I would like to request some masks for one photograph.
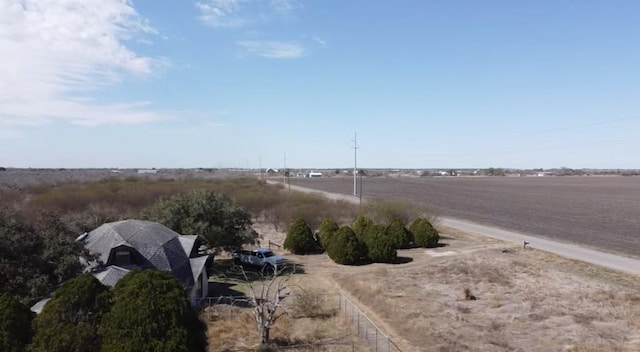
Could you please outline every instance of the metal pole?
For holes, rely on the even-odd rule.
[[[358,132],[354,133],[354,148],[353,146],[354,152],[354,176],[353,174],[354,180],[354,195],[357,195],[357,173],[358,175],[357,168],[357,151],[358,147],[357,142],[357,133]]]
[[[362,200],[363,194],[362,189],[362,185],[363,179],[361,174],[360,177],[360,184],[359,201],[359,205],[362,206]]]

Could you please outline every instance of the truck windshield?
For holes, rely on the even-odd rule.
[[[264,252],[262,253],[265,258],[271,257],[274,256],[274,253],[270,251],[266,252]]]

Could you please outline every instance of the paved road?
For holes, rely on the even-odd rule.
[[[523,244],[524,240],[531,243],[527,246],[563,256],[569,258],[586,262],[637,275],[640,275],[640,260],[613,254],[603,252],[575,245],[551,240],[534,235],[520,233],[483,225],[468,221],[446,217],[439,217],[438,221],[442,225],[468,232],[519,244]],[[292,185],[290,189],[310,193],[319,193],[331,199],[348,201],[357,204],[360,200],[353,196],[327,192]],[[271,183],[277,183],[279,182],[269,181]]]
[[[539,249],[566,257],[638,275],[640,275],[640,260],[590,249],[572,244],[555,241],[533,235],[527,235],[512,231],[504,230],[475,223],[464,220],[442,217],[438,217],[439,224],[464,231],[519,244],[524,244],[524,241],[530,241],[529,247]]]

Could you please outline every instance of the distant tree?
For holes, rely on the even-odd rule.
[[[359,241],[354,232],[350,227],[345,226],[339,229],[332,240],[329,244],[327,249],[327,253],[331,259],[338,264],[353,265],[362,263],[366,256],[366,247]]]
[[[302,219],[297,219],[292,223],[287,232],[283,247],[295,254],[310,254],[318,251],[318,244],[314,238],[312,231],[305,221]]]
[[[389,223],[386,228],[386,235],[393,241],[395,248],[408,248],[412,245],[414,241],[413,236],[409,230],[407,229],[402,220],[396,218]]]
[[[364,237],[366,230],[367,227],[373,225],[374,223],[372,220],[364,215],[359,215],[356,219],[353,224],[353,231],[357,237],[358,239],[362,240]]]
[[[322,248],[326,250],[329,244],[335,236],[336,232],[340,229],[338,225],[333,219],[325,219],[321,224],[319,229],[318,236],[318,241]]]
[[[32,336],[31,322],[34,316],[28,307],[19,302],[16,298],[6,294],[0,294],[0,351],[13,352],[21,352],[26,351],[27,345],[31,342]]]
[[[187,235],[196,234],[203,236],[208,242],[209,247],[216,252],[223,250],[228,251],[239,249],[245,244],[257,244],[257,233],[251,230],[252,223],[250,214],[226,196],[207,190],[199,190],[168,197],[162,198],[141,214],[144,219],[158,222],[181,234]]]
[[[191,306],[181,285],[173,276],[167,273],[153,270],[133,271],[128,274],[117,283],[113,290],[115,302],[110,312],[104,316],[99,329],[99,334],[102,340],[102,352],[175,352],[206,351],[205,325],[198,318],[197,314]]]
[[[411,225],[409,229],[414,237],[416,246],[421,247],[433,247],[437,246],[439,240],[439,236],[438,232],[427,219],[423,218],[417,218]]]
[[[89,257],[83,245],[75,241],[77,235],[68,229],[60,220],[57,214],[51,213],[42,214],[35,219],[33,223],[27,223],[22,216],[14,212],[0,209],[0,293],[7,293],[18,297],[23,303],[30,302],[44,296],[62,282],[78,275],[82,272],[83,267],[78,258],[82,256]]]
[[[100,340],[98,336],[98,328],[101,318],[109,309],[111,305],[111,297],[107,287],[103,286],[92,274],[86,274],[70,280],[56,290],[54,297],[45,305],[43,311],[34,321],[34,327],[35,333],[31,351],[53,352],[95,351],[100,350]]]
[[[491,167],[485,170],[485,174],[488,176],[505,176],[506,174],[505,170],[501,168],[495,168]]]
[[[367,255],[370,261],[380,263],[391,263],[397,258],[396,243],[395,239],[387,235],[385,227],[380,225],[374,224],[366,228],[364,239],[367,249]]]

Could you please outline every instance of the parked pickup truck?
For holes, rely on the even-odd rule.
[[[283,256],[275,255],[271,250],[259,248],[261,249],[247,250],[239,250],[234,252],[232,256],[234,264],[239,265],[246,265],[260,268],[264,271],[274,271],[278,269],[287,261]]]

